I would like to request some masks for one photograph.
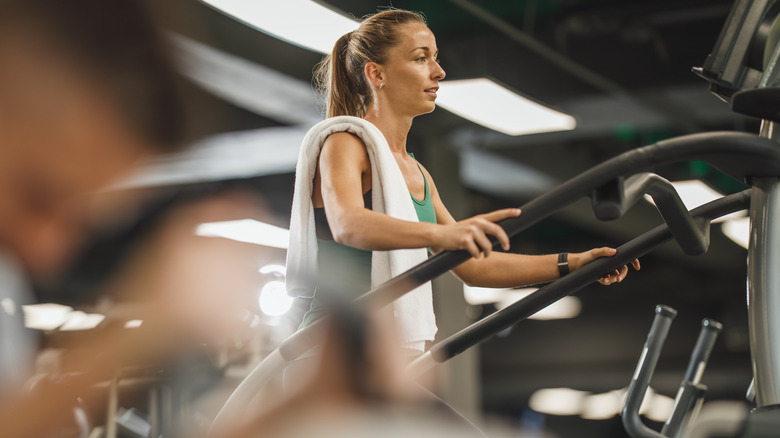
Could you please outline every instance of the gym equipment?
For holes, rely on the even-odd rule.
[[[602,273],[616,268],[648,252],[661,243],[673,238],[686,254],[695,255],[705,252],[709,243],[709,220],[749,207],[753,222],[749,255],[750,333],[754,364],[757,414],[752,414],[756,424],[771,424],[777,416],[772,416],[772,406],[780,406],[780,319],[773,315],[780,307],[780,277],[774,267],[780,251],[780,240],[777,236],[779,199],[780,150],[775,122],[780,122],[778,91],[766,87],[774,84],[778,73],[775,67],[780,57],[780,45],[773,45],[778,34],[776,20],[780,8],[774,0],[737,0],[712,53],[697,73],[709,81],[711,90],[738,111],[764,119],[760,134],[717,132],[681,136],[624,153],[585,172],[521,207],[524,215],[499,222],[511,237],[584,196],[591,196],[597,218],[618,219],[644,192],[652,195],[666,223],[619,247],[615,257],[600,259],[542,288],[510,306],[487,317],[436,345],[410,365],[409,372],[416,375],[454,356],[480,341],[524,319],[562,297],[573,293],[599,278]],[[705,161],[729,175],[753,186],[752,190],[725,197],[687,213],[675,191],[659,176],[641,173],[655,166],[691,160]],[[649,345],[637,371],[627,421],[631,430],[637,429],[637,436],[680,436],[705,390],[698,381],[709,351],[712,333],[707,333],[696,348],[678,396],[678,406],[661,433],[647,430],[633,415],[637,397],[644,393],[652,371]],[[286,364],[314,347],[317,341],[316,332],[323,322],[319,321],[291,336],[259,364],[236,389],[217,416],[211,428],[219,429],[231,424],[270,378],[280,372]],[[356,302],[368,310],[382,306],[467,260],[470,256],[465,250],[441,253],[359,297]],[[717,325],[712,321],[705,329],[710,330]],[[653,345],[660,339],[653,335]]]
[[[700,381],[716,339],[722,327],[719,322],[709,319],[703,319],[700,334],[692,354],[684,377],[677,394],[673,410],[660,433],[645,426],[638,415],[671,323],[678,313],[674,309],[663,305],[658,305],[655,310],[656,314],[635,372],[629,386],[622,414],[624,427],[632,438],[646,438],[677,437],[685,425],[693,418],[700,407],[707,389]]]
[[[672,238],[672,233],[666,225],[661,225],[650,231],[617,248],[617,254],[612,257],[597,260],[560,279],[541,288],[509,306],[486,317],[433,346],[410,365],[408,371],[415,377],[434,367],[438,363],[442,363],[487,338],[525,319],[563,297],[573,293],[598,279],[604,272],[627,263],[636,258],[644,255]],[[748,207],[750,198],[750,189],[742,192],[716,200],[692,210],[691,215],[694,221],[710,220]]]
[[[671,139],[624,153],[585,172],[523,206],[523,215],[500,222],[510,237],[584,196],[590,195],[595,191],[598,199],[608,192],[604,186],[623,187],[616,196],[606,197],[617,212],[625,211],[641,191],[635,186],[651,187],[643,178],[624,180],[625,176],[657,165],[683,161],[700,160],[709,162],[737,179],[745,180],[756,175],[780,175],[780,150],[773,141],[752,134],[728,132],[716,132],[690,135]],[[618,247],[618,255],[597,261],[548,285],[506,309],[522,309],[515,315],[505,318],[506,313],[496,313],[474,324],[474,328],[443,342],[445,346],[433,348],[416,361],[414,369],[420,370],[419,362],[441,362],[473,345],[473,339],[481,339],[519,321],[529,309],[533,310],[526,317],[564,296],[573,293],[599,278],[601,274],[623,265],[641,254],[627,254],[624,247]],[[287,339],[258,365],[236,389],[215,419],[213,427],[221,428],[231,423],[271,377],[278,374],[286,364],[315,346],[317,339],[315,335],[322,323],[315,322]],[[407,292],[456,266],[471,257],[467,251],[452,251],[438,254],[417,266],[370,291],[356,300],[359,305],[371,308],[385,305]],[[678,211],[678,215],[663,214],[672,235],[678,237],[697,229],[700,238],[691,240],[682,237],[678,242],[687,253],[700,253],[707,233],[705,224]],[[745,203],[717,212],[709,219],[746,208]],[[657,202],[664,211],[675,209],[665,205],[675,197],[659,196]],[[666,240],[659,233],[651,233],[650,240]],[[597,202],[597,209],[606,208],[602,202]],[[716,200],[714,210],[721,206]],[[447,354],[433,354],[448,350]],[[630,189],[625,189],[628,180]]]

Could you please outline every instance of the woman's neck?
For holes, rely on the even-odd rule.
[[[363,118],[372,123],[382,132],[390,147],[391,151],[404,154],[406,153],[406,144],[408,133],[411,127],[412,121],[412,117],[400,117],[387,111],[382,111],[379,106],[371,105]]]

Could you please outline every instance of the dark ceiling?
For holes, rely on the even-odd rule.
[[[437,166],[436,160],[450,159],[464,166],[463,148],[490,155],[502,161],[536,171],[559,183],[615,155],[666,138],[698,131],[727,130],[758,131],[757,122],[731,113],[727,105],[707,92],[707,83],[690,72],[692,67],[701,65],[714,44],[732,3],[719,0],[482,0],[394,0],[392,6],[424,12],[437,39],[442,64],[451,79],[486,75],[532,98],[571,113],[578,119],[578,128],[570,132],[511,137],[484,129],[441,109],[416,120],[409,146],[439,181],[449,182],[440,188],[447,203],[448,190],[466,195],[460,201],[462,216],[525,203],[541,192],[522,189],[495,192],[457,179],[458,167]],[[751,376],[744,300],[746,252],[720,233],[715,225],[709,254],[698,257],[686,257],[671,243],[642,259],[643,271],[631,274],[623,285],[606,288],[594,285],[577,294],[584,302],[581,316],[565,321],[524,321],[508,333],[481,344],[483,404],[487,411],[514,416],[523,413],[530,393],[539,388],[564,386],[601,393],[628,385],[652,318],[654,305],[662,302],[680,311],[652,385],[661,393],[674,396],[703,317],[717,318],[726,325],[704,379],[712,398],[742,398]],[[168,28],[221,50],[308,82],[319,55],[277,40],[217,12],[195,0],[161,1]],[[531,252],[575,251],[603,245],[619,245],[662,222],[650,204],[635,207],[626,217],[610,223],[597,222],[584,199],[522,234],[522,249]],[[290,124],[211,98],[219,116],[209,129],[220,132]],[[269,201],[281,223],[286,221],[292,188],[292,173],[256,177],[251,183]],[[736,192],[743,186],[702,163],[684,163],[654,170],[671,179],[703,178],[723,191]],[[356,0],[330,0],[323,3],[358,18],[391,3]],[[588,423],[592,436],[624,436],[614,422]]]

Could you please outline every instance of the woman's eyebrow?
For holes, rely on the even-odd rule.
[[[422,50],[426,52],[430,52],[430,48],[426,46],[419,46],[421,47],[416,47],[411,50],[410,49],[410,53],[415,51],[419,49],[420,50]],[[438,49],[434,54],[434,55],[438,55]]]

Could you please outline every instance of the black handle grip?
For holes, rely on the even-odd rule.
[[[671,182],[653,173],[640,173],[625,179],[619,178],[596,189],[591,195],[594,212],[599,219],[606,220],[616,219],[621,216],[646,194],[652,197],[658,210],[678,244],[686,255],[700,255],[706,253],[710,242],[709,221],[705,220],[696,220],[691,216]]]
[[[463,329],[431,347],[430,351],[434,359],[440,363],[449,359],[487,338],[523,320],[565,296],[570,295],[599,279],[602,275],[646,254],[656,247],[670,240],[671,235],[666,225],[661,225],[618,247],[616,255],[598,259],[563,277],[543,287],[511,305],[484,318]],[[750,202],[750,189],[711,202],[695,209],[691,212],[694,218],[712,219],[747,208]]]
[[[622,419],[625,429],[632,438],[660,438],[664,436],[643,424],[639,416],[639,410],[643,401],[658,360],[660,352],[672,322],[677,313],[674,309],[659,304],[656,308],[656,314],[654,319],[634,374],[629,387],[622,414]]]
[[[738,179],[754,176],[780,175],[780,149],[774,141],[751,134],[730,132],[711,132],[694,134],[678,137],[626,152],[584,172],[521,207],[523,213],[519,216],[498,222],[506,231],[510,238],[616,178],[662,164],[693,160],[706,161]],[[469,259],[470,255],[466,250],[441,252],[358,298],[358,302],[378,306],[386,305],[418,286],[439,276]],[[499,247],[498,240],[492,239],[494,249]]]
[[[698,338],[690,359],[683,382],[699,383],[703,372],[713,348],[718,335],[722,329],[722,324],[712,319],[706,318],[702,320],[702,327]]]
[[[669,437],[673,437],[677,435],[689,415],[695,406],[704,396],[707,390],[706,386],[700,384],[700,380],[719,333],[722,329],[722,324],[712,319],[703,319],[700,333],[693,351],[685,374],[675,400],[675,408],[662,429],[662,434]]]
[[[780,150],[774,141],[751,134],[730,132],[696,133],[678,137],[626,152],[584,172],[521,207],[524,212],[518,217],[503,220],[499,223],[511,238],[517,235],[522,231],[607,183],[625,174],[640,171],[656,165],[692,160],[702,160],[714,165],[737,179],[754,176],[780,175]],[[417,287],[443,274],[472,257],[466,250],[441,252],[359,297],[355,303],[369,307],[384,306]],[[312,346],[293,345],[297,339],[308,338],[303,332],[317,329],[318,324],[313,324],[289,337],[286,350],[292,355],[301,350],[305,351]],[[588,265],[607,267],[602,273],[615,268],[596,264],[599,260]],[[663,225],[657,233],[663,234],[667,228]],[[496,239],[492,239],[495,249],[500,245]],[[572,277],[581,269],[561,280]],[[555,300],[542,305],[539,310]],[[566,292],[561,292],[559,296],[565,296]]]

